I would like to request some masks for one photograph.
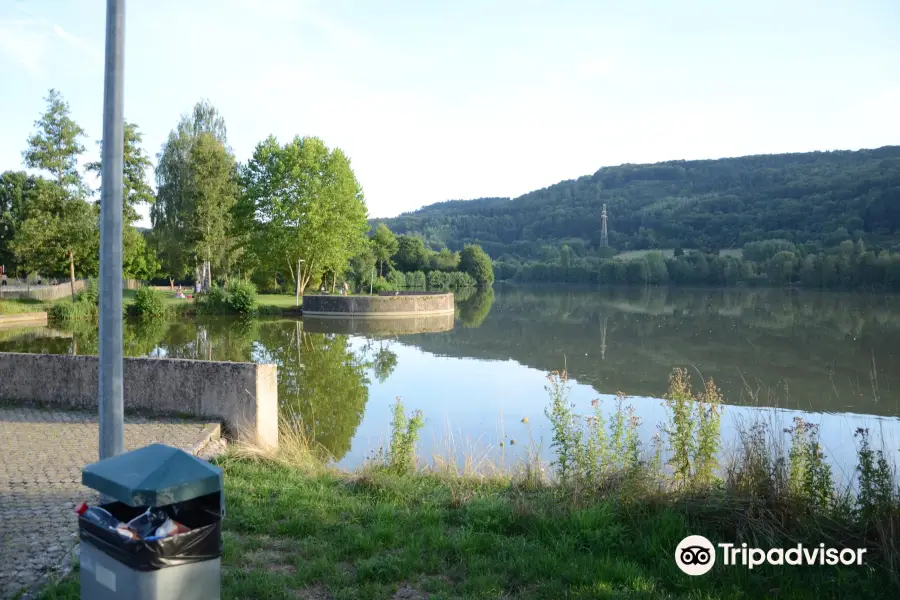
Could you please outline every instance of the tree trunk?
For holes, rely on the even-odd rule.
[[[379,276],[382,277],[383,277],[383,267],[384,261],[379,261]]]
[[[170,290],[174,290],[174,280],[172,277],[168,277],[168,278],[170,282]]]
[[[72,298],[73,302],[76,300],[75,283],[74,256],[73,251],[69,250],[68,254],[69,260],[70,278],[70,282]]]
[[[333,272],[333,279],[332,290],[332,294],[334,294],[336,290],[336,272]]]

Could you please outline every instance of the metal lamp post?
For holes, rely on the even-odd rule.
[[[99,455],[101,460],[122,453],[124,444],[123,401],[123,350],[122,305],[123,272],[122,259],[124,126],[123,87],[124,55],[124,0],[107,0],[105,62],[103,124],[103,137],[101,153],[101,197],[100,266],[99,381],[98,389],[99,419]]]

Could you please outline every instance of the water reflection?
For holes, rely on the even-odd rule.
[[[380,444],[389,427],[391,403],[400,395],[409,408],[423,408],[427,418],[421,447],[426,454],[445,441],[447,422],[461,435],[496,445],[503,435],[524,439],[519,420],[528,416],[538,437],[545,435],[543,374],[565,366],[577,382],[572,399],[587,408],[592,398],[610,399],[618,390],[627,393],[647,425],[648,437],[662,416],[658,404],[672,367],[685,366],[698,378],[715,377],[729,405],[722,426],[726,435],[734,435],[732,419],[755,414],[758,406],[838,415],[815,415],[831,454],[853,456],[852,429],[873,422],[895,446],[900,406],[900,345],[900,297],[870,294],[815,293],[786,290],[692,290],[663,288],[571,289],[500,287],[494,290],[459,292],[455,327],[451,317],[401,320],[396,323],[366,319],[251,319],[217,318],[125,323],[124,346],[126,355],[275,363],[278,367],[278,387],[284,415],[297,420],[328,455],[351,466]],[[64,329],[32,328],[0,332],[0,351],[94,354],[98,351],[97,325],[78,324]],[[795,413],[784,411],[776,419],[788,423]]]

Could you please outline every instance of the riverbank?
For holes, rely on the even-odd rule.
[[[271,294],[259,294],[257,298],[259,315],[280,315],[299,314],[300,310],[296,305],[296,299],[295,295]],[[49,312],[53,305],[66,303],[71,304],[71,298],[64,298],[52,302],[24,299],[0,300],[0,315],[12,315],[35,312]],[[176,298],[173,293],[163,293],[163,299],[166,306],[172,315],[179,316],[194,316],[197,312],[192,299],[184,298]],[[123,305],[127,307],[133,304],[136,292],[132,290],[123,290]]]
[[[425,475],[401,476],[375,472],[311,475],[302,470],[272,463],[224,459],[228,515],[224,523],[223,598],[285,599],[294,598],[592,598],[621,597],[659,598],[897,598],[897,590],[886,572],[870,566],[764,566],[753,568],[717,564],[707,576],[691,577],[680,572],[673,559],[678,542],[689,535],[702,535],[713,541],[741,542],[735,537],[730,512],[733,508],[712,498],[694,500],[680,506],[662,501],[622,502],[613,497],[571,504],[561,490],[551,487],[530,488],[522,483],[498,478],[483,480]],[[78,600],[77,577],[46,590],[43,600]],[[819,538],[809,537],[806,544],[816,546]]]
[[[361,468],[352,472],[336,470],[307,437],[302,426],[283,424],[278,450],[238,445],[217,461],[224,468],[228,516],[224,521],[223,598],[587,598],[610,597],[673,598],[896,598],[898,594],[898,495],[891,460],[869,446],[866,432],[859,432],[856,494],[835,484],[814,426],[796,421],[786,448],[770,441],[784,436],[756,422],[741,432],[741,446],[719,464],[719,421],[722,399],[712,381],[695,393],[682,371],[674,371],[664,403],[670,416],[652,447],[643,449],[635,434],[638,421],[622,397],[611,417],[574,414],[567,396],[567,378],[563,372],[549,375],[547,415],[552,423],[553,464],[543,465],[529,449],[522,462],[507,472],[483,467],[475,471],[436,459],[427,463],[413,458],[424,416],[395,404],[390,440]],[[721,549],[709,575],[688,577],[675,563],[676,546],[689,535],[702,535],[713,543],[763,549],[850,550],[863,564],[757,565],[725,565]],[[46,590],[43,599],[75,599],[79,589],[72,579]]]

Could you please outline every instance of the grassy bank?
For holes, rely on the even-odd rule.
[[[830,598],[898,598],[898,489],[889,459],[869,446],[866,432],[859,432],[856,494],[834,485],[813,425],[798,421],[786,432],[773,432],[762,423],[748,424],[742,431],[740,447],[727,460],[720,457],[718,425],[723,403],[712,381],[695,393],[682,370],[674,373],[664,402],[669,414],[652,446],[643,448],[635,433],[639,421],[622,396],[611,416],[603,417],[597,402],[582,414],[569,402],[565,373],[549,376],[547,413],[552,425],[553,464],[543,466],[531,450],[513,470],[484,477],[436,460],[426,465],[414,457],[423,416],[396,404],[389,443],[363,469],[350,473],[330,468],[299,426],[284,426],[278,451],[238,445],[219,461],[225,472],[227,504],[223,561],[223,599],[346,598]],[[693,578],[681,572],[674,560],[676,545],[688,535],[701,535],[714,542],[761,548],[819,547],[866,549],[863,565],[727,566],[720,555],[711,573]],[[44,599],[78,598],[74,578],[45,590]],[[771,440],[788,438],[783,447]]]

